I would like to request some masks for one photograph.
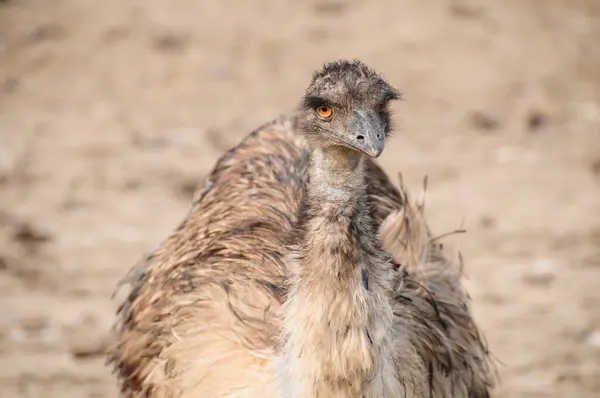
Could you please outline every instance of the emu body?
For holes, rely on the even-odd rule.
[[[324,182],[332,183],[329,173],[320,173],[328,160],[320,159],[320,152],[310,153],[319,139],[306,135],[306,126],[296,117],[282,117],[254,131],[216,163],[203,190],[199,191],[186,218],[164,243],[124,279],[132,289],[119,310],[116,343],[108,356],[120,379],[124,397],[361,397],[444,397],[487,398],[492,384],[487,351],[468,308],[468,299],[460,284],[460,269],[449,262],[431,238],[421,208],[410,203],[403,188],[398,190],[371,158],[360,158],[353,173],[343,181],[345,189]],[[352,253],[335,249],[338,237],[357,241]],[[361,199],[341,207],[345,194]],[[351,261],[339,262],[340,256],[355,256]]]

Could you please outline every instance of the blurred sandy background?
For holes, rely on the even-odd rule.
[[[0,397],[116,397],[117,389],[103,358],[117,302],[109,300],[117,281],[144,253],[153,249],[184,218],[193,190],[220,155],[256,127],[295,106],[313,70],[329,59],[360,57],[406,94],[406,100],[396,106],[397,132],[381,160],[392,177],[401,170],[416,196],[424,174],[429,174],[428,210],[433,229],[441,234],[464,223],[469,233],[452,243],[464,253],[475,313],[498,360],[501,383],[495,397],[599,397],[600,393],[600,8],[599,0],[378,1],[232,0],[0,0]]]

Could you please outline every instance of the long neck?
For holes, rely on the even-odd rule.
[[[366,190],[364,182],[364,159],[362,155],[342,147],[334,147],[325,149],[317,149],[313,151],[305,195],[304,199],[309,208],[318,209],[319,207],[316,201],[323,201],[341,207],[355,207],[359,204],[358,200]]]
[[[299,227],[295,240],[303,260],[299,271],[300,283],[313,283],[312,277],[331,279],[331,282],[349,288],[349,278],[354,278],[361,267],[360,238],[368,240],[368,236],[360,236],[361,230],[370,225],[366,200],[366,190],[364,182],[364,158],[352,150],[337,147],[325,150],[317,149],[312,154],[311,165],[298,220]]]
[[[363,157],[346,149],[314,150],[296,233],[294,255],[290,264],[291,272],[289,293],[284,308],[284,331],[283,363],[280,369],[286,397],[341,396],[362,396],[375,376],[376,369],[381,367],[374,346],[380,346],[390,319],[389,305],[382,297],[380,282],[382,278],[374,276],[376,261],[369,254],[375,254],[374,243],[377,238],[371,224],[367,207]]]

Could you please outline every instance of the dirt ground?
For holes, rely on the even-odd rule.
[[[495,397],[600,397],[600,85],[600,3],[596,0],[413,1],[271,0],[240,1],[162,0],[0,0],[0,397],[116,397],[118,388],[103,360],[117,301],[110,299],[117,282],[142,255],[157,246],[185,215],[193,190],[219,156],[257,126],[294,107],[313,70],[329,59],[360,57],[405,93],[405,101],[396,105],[397,133],[380,160],[392,177],[400,170],[416,195],[424,175],[429,174],[428,209],[433,230],[443,232],[464,224],[469,233],[450,242],[463,253],[476,316],[499,363],[500,384]]]

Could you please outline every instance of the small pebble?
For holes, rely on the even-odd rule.
[[[545,114],[538,110],[534,110],[529,113],[527,117],[527,126],[530,131],[536,131],[543,127],[547,124],[547,118]]]
[[[490,132],[496,130],[500,127],[500,123],[498,119],[491,114],[480,111],[476,111],[471,114],[470,119],[472,125],[478,130]]]
[[[584,339],[584,343],[585,343],[594,347],[600,347],[600,331],[598,330],[592,330]]]

